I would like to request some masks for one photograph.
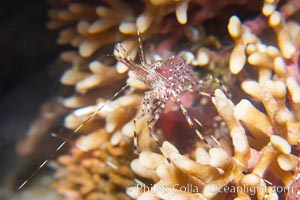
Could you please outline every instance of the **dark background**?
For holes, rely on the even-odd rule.
[[[49,6],[48,2],[44,0],[29,0],[25,1],[19,0],[10,0],[1,2],[0,13],[0,64],[1,68],[0,77],[0,145],[9,144],[26,133],[30,123],[38,111],[41,104],[56,92],[59,85],[58,81],[58,77],[50,77],[51,65],[57,58],[62,47],[57,46],[55,41],[57,36],[57,32],[50,31],[46,29],[46,24],[48,20],[47,13]]]
[[[50,31],[46,29],[46,24],[48,20],[47,12],[50,6],[46,0],[10,0],[1,2],[0,11],[0,113],[0,199],[10,199],[11,194],[16,193],[15,187],[20,185],[21,181],[24,181],[35,168],[31,169],[29,163],[40,164],[43,160],[34,161],[27,159],[24,165],[24,160],[18,156],[15,145],[20,139],[24,138],[33,119],[38,115],[41,104],[59,92],[59,73],[54,76],[50,76],[54,66],[55,67],[59,54],[64,48],[56,45],[57,31]],[[38,151],[42,152],[43,148]]]

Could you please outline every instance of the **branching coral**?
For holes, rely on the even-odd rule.
[[[123,188],[128,185],[132,184],[133,177],[128,166],[127,159],[132,156],[127,144],[123,142],[117,146],[112,145],[109,139],[109,134],[103,129],[97,131],[93,132],[86,136],[82,136],[76,143],[76,147],[71,148],[71,154],[59,157],[57,166],[58,172],[56,175],[57,180],[52,185],[64,198],[69,199],[128,199],[124,193]]]
[[[35,150],[39,148],[41,142],[43,137],[45,137],[45,133],[50,132],[51,130],[55,125],[56,121],[62,117],[67,113],[67,109],[62,105],[62,98],[60,98],[56,97],[49,100],[45,103],[44,103],[40,109],[40,111],[39,115],[32,123],[27,132],[27,137],[18,142],[17,147],[18,152],[22,156],[26,156],[32,154]]]
[[[276,2],[266,2],[262,9],[268,20],[269,24],[276,34],[278,47],[263,44],[257,36],[253,34],[247,25],[242,25],[238,18],[234,16],[230,20],[228,27],[229,32],[236,42],[230,58],[230,69],[233,74],[237,74],[241,72],[247,61],[251,65],[257,67],[258,75],[258,81],[246,80],[241,83],[241,88],[248,94],[254,98],[253,102],[247,99],[243,99],[235,106],[220,90],[216,90],[213,101],[220,115],[226,123],[229,130],[233,148],[232,153],[220,144],[218,150],[214,148],[209,149],[210,156],[203,156],[206,160],[205,165],[200,165],[201,159],[194,161],[190,158],[180,155],[178,151],[165,142],[162,151],[170,163],[162,163],[158,166],[154,167],[143,163],[145,159],[141,155],[138,161],[141,165],[132,165],[133,172],[140,171],[140,167],[147,167],[147,170],[155,169],[154,173],[158,176],[160,180],[154,180],[155,184],[150,192],[157,198],[169,199],[171,197],[178,198],[182,195],[193,200],[196,196],[183,195],[176,189],[184,187],[189,176],[189,183],[198,190],[189,190],[190,194],[201,195],[196,198],[204,198],[223,197],[227,195],[223,191],[233,183],[236,190],[232,194],[238,199],[248,199],[254,196],[250,189],[255,188],[255,195],[257,199],[279,199],[286,195],[289,199],[294,199],[297,191],[288,190],[288,188],[296,188],[294,180],[298,177],[293,175],[293,171],[297,169],[298,158],[292,152],[293,145],[298,145],[299,135],[295,128],[299,131],[298,103],[297,99],[299,84],[298,64],[297,60],[299,51],[297,34],[298,24],[292,21],[286,23],[282,15],[276,9]],[[180,175],[164,176],[159,167],[165,165],[179,171]],[[148,198],[148,190],[147,193],[133,193],[132,197],[140,199]],[[264,111],[256,108],[257,102],[261,102]],[[201,176],[202,172],[210,174],[209,178]],[[212,151],[222,151],[213,155]],[[218,154],[223,156],[218,160]],[[221,190],[211,190],[216,187]],[[218,170],[214,172],[207,169]],[[174,184],[179,188],[173,188]],[[289,4],[295,2],[289,2],[285,7]],[[162,189],[165,193],[160,193]]]
[[[58,44],[68,44],[79,49],[62,53],[62,60],[72,65],[61,77],[62,84],[75,87],[75,95],[64,99],[64,106],[75,110],[65,118],[65,127],[72,129],[81,127],[80,131],[86,134],[80,136],[71,149],[71,154],[59,157],[58,162],[57,180],[52,184],[65,199],[125,199],[125,188],[129,197],[136,199],[265,199],[275,199],[282,198],[288,194],[276,191],[272,187],[294,187],[296,168],[298,160],[299,126],[300,82],[298,60],[300,44],[298,35],[300,28],[296,20],[287,20],[300,8],[297,0],[284,1],[278,8],[278,1],[266,0],[262,7],[262,14],[254,19],[243,22],[236,16],[229,18],[228,31],[234,42],[233,50],[225,49],[215,37],[205,35],[198,26],[205,20],[215,18],[220,10],[239,4],[250,5],[249,1],[178,1],[166,0],[160,1],[152,0],[130,4],[118,0],[83,3],[70,3],[66,5],[60,2],[54,2],[54,9],[49,12],[50,19],[49,28],[63,28],[58,40]],[[208,85],[210,97],[201,99],[199,103],[197,98],[184,94],[181,101],[191,109],[211,106],[201,121],[201,115],[195,115],[197,120],[216,137],[205,136],[210,140],[208,145],[202,144],[201,140],[193,141],[190,149],[183,149],[165,140],[158,149],[150,135],[146,123],[146,117],[139,119],[135,127],[133,120],[143,112],[140,107],[146,86],[135,78],[133,73],[122,63],[103,55],[111,52],[113,43],[119,42],[133,60],[137,55],[138,49],[136,33],[137,29],[141,34],[141,39],[151,44],[152,38],[159,36],[159,41],[147,46],[145,53],[147,60],[164,59],[174,52],[178,52],[197,71],[209,71],[222,76],[233,93],[232,100],[223,91]],[[173,139],[177,135],[164,131],[168,128],[175,132],[177,126],[162,118],[159,131]],[[133,154],[132,142],[135,129],[138,135],[138,148],[142,151],[137,159]],[[166,107],[166,116],[175,116],[171,113],[179,109],[176,105],[169,103]],[[131,89],[115,93],[114,89],[120,87],[126,79]],[[230,75],[223,69],[229,59]],[[226,128],[218,126],[211,121],[226,124]],[[212,98],[213,105],[204,102]],[[115,97],[107,102],[106,97]],[[89,122],[81,123],[90,117]],[[289,198],[295,194],[290,191]],[[218,117],[214,112],[216,107]]]

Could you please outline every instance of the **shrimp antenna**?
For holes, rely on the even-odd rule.
[[[145,65],[146,63],[146,59],[143,48],[143,44],[142,42],[140,33],[138,29],[137,28],[137,32],[138,40],[139,48],[138,52],[139,50],[139,54],[140,60],[142,65]]]
[[[99,112],[104,108],[107,104],[115,99],[127,88],[130,86],[127,84],[126,84],[117,92],[108,100],[93,113],[88,117],[74,130],[72,134],[67,137],[66,136],[66,140],[62,142],[50,156],[40,165],[39,166],[25,181],[23,181],[17,189],[15,194],[9,199],[14,199],[17,192],[23,188],[35,175],[35,174],[39,172],[43,166],[49,162],[56,154],[67,142],[68,141],[70,141],[72,137],[79,132],[80,129],[88,122]]]

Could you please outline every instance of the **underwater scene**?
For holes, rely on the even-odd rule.
[[[299,72],[300,34],[300,0],[67,0],[27,1],[13,0],[3,4],[0,14],[2,18],[2,62],[0,106],[1,110],[0,143],[0,199],[13,200],[61,199],[66,200],[113,200],[134,199],[141,200],[178,199],[220,200],[224,199],[247,200],[300,199],[300,77]]]

